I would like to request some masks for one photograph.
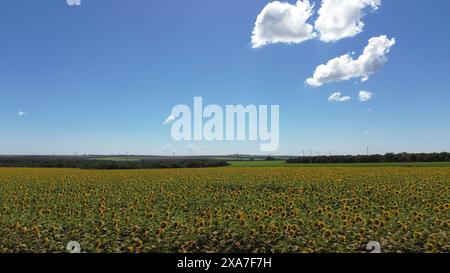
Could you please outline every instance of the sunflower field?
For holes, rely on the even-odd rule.
[[[289,167],[223,167],[200,169],[129,170],[106,171],[102,170],[0,168],[0,252],[67,252],[66,246],[69,241],[78,241],[85,252],[226,252],[241,253],[278,252],[285,253],[308,252],[365,252],[368,241],[379,241],[383,252],[449,252],[450,198],[450,167]]]

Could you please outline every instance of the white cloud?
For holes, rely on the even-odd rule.
[[[203,146],[199,145],[188,145],[188,149],[190,153],[194,152],[198,152],[202,150],[203,148]]]
[[[70,6],[80,6],[81,4],[81,0],[66,0],[66,3]]]
[[[372,98],[374,94],[372,92],[366,91],[360,91],[359,94],[359,101],[363,102],[367,102],[368,101]]]
[[[300,43],[317,37],[324,42],[334,42],[347,37],[352,37],[362,32],[364,27],[362,20],[367,9],[371,11],[377,10],[381,4],[381,0],[322,0],[321,6],[318,12],[318,16],[313,25],[308,22],[314,14],[314,4],[311,4],[310,0],[298,0],[295,5],[285,2],[275,1],[267,4],[258,15],[255,24],[252,34],[252,48],[258,48],[269,44],[280,43]]]
[[[167,153],[171,152],[173,148],[172,145],[166,145],[162,147],[162,151]]]
[[[345,96],[340,92],[336,92],[332,94],[331,95],[328,99],[329,102],[345,102],[350,100],[352,98],[349,96]]]
[[[165,120],[163,123],[163,125],[165,125],[173,122],[174,120],[175,122],[176,117],[172,115],[169,115]]]
[[[352,54],[346,54],[328,61],[327,64],[319,65],[316,69],[313,76],[305,81],[308,85],[317,87],[327,83],[348,80],[354,78],[363,78],[360,80],[364,81],[368,80],[369,76],[383,66],[387,61],[387,57],[385,56],[396,43],[395,38],[388,39],[386,35],[383,35],[378,37],[374,37],[370,39],[362,54],[357,59],[353,59]]]
[[[382,2],[379,0],[322,0],[321,7],[318,12],[318,17],[315,23],[315,29],[320,33],[320,40],[327,42],[334,42],[344,38],[355,36],[363,31],[364,24],[361,20],[364,15],[363,10],[369,7],[376,11]]]
[[[313,5],[310,4],[309,0],[300,0],[294,5],[277,1],[272,2],[266,5],[257,17],[252,34],[252,48],[258,48],[268,44],[279,43],[300,43],[316,37],[313,26],[306,21],[313,15]]]
[[[19,116],[24,116],[28,113],[25,111],[20,111],[16,114]]]

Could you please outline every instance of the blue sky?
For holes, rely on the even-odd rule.
[[[205,104],[255,104],[280,105],[280,147],[274,154],[300,155],[303,151],[324,154],[364,153],[368,145],[371,153],[450,151],[450,125],[450,83],[449,20],[450,2],[445,0],[433,1],[383,0],[375,11],[370,7],[364,9],[364,27],[359,34],[332,42],[321,41],[320,37],[297,43],[272,43],[256,48],[252,48],[252,33],[257,16],[270,1],[207,0],[173,1],[82,0],[81,6],[68,6],[65,0],[3,0],[0,4],[0,154],[70,154],[76,153],[116,154],[120,153],[141,154],[204,154],[259,153],[259,142],[176,142],[171,139],[170,126],[162,124],[175,104],[193,105],[193,96],[202,96]],[[369,39],[381,35],[396,39],[396,43],[386,55],[388,61],[364,82],[357,78],[312,87],[305,84],[306,79],[312,76],[317,66],[354,50],[356,58],[363,53]],[[331,102],[327,99],[336,91],[353,98],[345,102]],[[366,102],[358,101],[358,92],[362,90],[373,92],[373,98]],[[321,2],[316,1],[310,23],[314,24]]]

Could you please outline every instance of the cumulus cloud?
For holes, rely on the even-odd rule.
[[[313,5],[310,4],[309,0],[300,0],[294,5],[277,1],[272,2],[266,5],[257,17],[252,34],[252,48],[258,48],[268,44],[279,43],[300,43],[316,37],[313,26],[306,21],[313,15]]]
[[[176,117],[172,115],[170,115],[164,120],[163,125],[166,125],[172,123],[174,120],[175,122]]]
[[[66,0],[66,3],[70,6],[80,6],[81,4],[81,0]]]
[[[336,92],[332,94],[331,95],[328,99],[329,102],[345,102],[350,100],[352,98],[349,96],[345,96],[340,92]]]
[[[363,102],[367,102],[368,101],[372,98],[374,94],[372,92],[368,91],[360,91],[359,94],[359,101]]]
[[[318,31],[320,40],[327,42],[334,42],[347,37],[352,37],[362,32],[365,24],[361,21],[364,15],[363,10],[366,8],[370,8],[375,11],[380,6],[381,2],[380,0],[322,0],[321,7],[318,12],[318,17],[314,24],[315,29]]]
[[[368,80],[369,76],[382,67],[387,61],[386,55],[395,44],[396,43],[395,38],[388,39],[386,35],[383,35],[378,37],[374,37],[370,39],[362,54],[357,59],[353,59],[352,54],[346,54],[328,61],[326,64],[319,65],[316,69],[312,77],[307,79],[306,82],[308,85],[317,87],[327,83],[348,80],[354,78],[361,78],[362,82]]]
[[[28,113],[25,111],[20,111],[16,114],[19,116],[24,116]]]
[[[363,19],[366,10],[374,11],[378,9],[381,4],[381,0],[322,0],[321,6],[318,12],[318,16],[313,25],[308,22],[314,14],[314,4],[311,4],[310,0],[298,0],[295,5],[288,3],[277,1],[271,2],[264,7],[257,17],[252,34],[252,44],[253,48],[258,48],[269,44],[278,43],[300,43],[317,37],[324,42],[334,42],[344,38],[352,37],[362,32],[364,27]]]

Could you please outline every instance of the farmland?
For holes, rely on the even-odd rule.
[[[0,252],[65,252],[67,242],[74,240],[79,242],[83,251],[90,252],[363,252],[368,241],[380,241],[384,252],[448,252],[450,248],[449,236],[450,170],[447,165],[404,166],[400,165],[381,165],[374,167],[359,165],[307,167],[295,164],[287,167],[282,161],[262,166],[238,166],[232,163],[230,167],[196,169],[98,170],[25,168],[0,168]]]

